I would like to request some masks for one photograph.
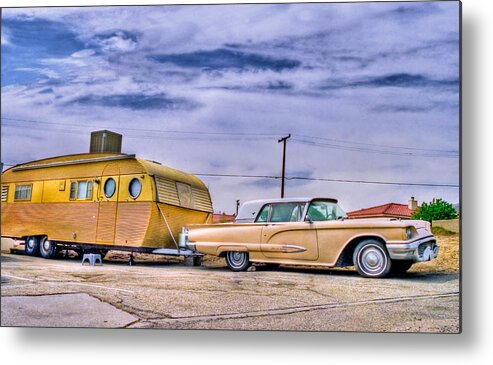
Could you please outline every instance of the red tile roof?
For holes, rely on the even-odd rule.
[[[403,217],[410,218],[413,212],[407,205],[403,204],[391,203],[386,204],[377,206],[358,210],[347,213],[350,218],[355,218],[371,216],[388,216]]]

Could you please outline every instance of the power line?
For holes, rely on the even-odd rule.
[[[447,158],[459,158],[459,155],[442,154],[432,153],[401,152],[397,151],[385,150],[374,149],[361,147],[346,146],[335,144],[315,142],[297,139],[298,138],[294,138],[293,141],[295,143],[307,145],[317,147],[334,149],[350,151],[361,152],[366,152],[380,154],[400,156],[415,156],[424,157]]]
[[[131,135],[133,134],[125,134],[125,138],[134,139],[157,139],[171,141],[212,141],[210,140],[225,142],[241,141],[246,139],[250,140],[261,141],[274,140],[274,137],[261,136],[235,135],[219,135],[212,137],[206,135],[202,137],[202,133],[196,133],[199,135],[193,136],[190,135],[186,136],[162,136],[154,134],[153,135],[143,134]],[[49,129],[43,128],[44,131],[50,131],[50,133],[65,133],[77,135],[81,135],[84,130],[64,129]],[[27,126],[21,126],[8,124],[4,124],[1,126],[24,129],[35,129]]]
[[[121,127],[119,126],[115,129],[123,130],[145,132],[169,133],[176,134],[190,134],[207,135],[230,136],[253,136],[257,137],[261,136],[268,137],[274,137],[278,134],[270,133],[257,133],[235,132],[216,132],[194,131],[166,130],[154,129],[137,128]],[[17,121],[31,123],[39,124],[58,125],[68,127],[74,127],[79,128],[84,127],[107,128],[107,126],[92,124],[76,125],[67,123],[51,122],[39,121],[23,119],[12,118],[6,117],[2,117],[3,120]],[[20,126],[9,124],[9,126],[16,126],[20,128],[24,126]]]
[[[458,153],[458,151],[454,150],[427,149],[414,147],[407,147],[401,146],[385,145],[360,142],[343,140],[330,138],[314,136],[301,135],[297,135],[297,137],[320,140],[335,142],[366,146],[378,147],[382,148],[401,149],[421,151],[437,152],[452,153]]]
[[[324,178],[317,178],[303,177],[293,176],[291,177],[285,177],[286,180],[297,180],[316,181],[325,182],[348,183],[374,184],[383,185],[413,186],[434,187],[444,187],[457,188],[461,186],[457,184],[448,184],[426,183],[402,182],[371,181],[367,180],[334,179]],[[198,173],[192,173],[197,176],[214,177],[239,178],[273,179],[281,179],[283,176],[267,175],[253,175],[231,174],[220,174]]]
[[[302,144],[318,147],[337,149],[351,151],[377,153],[404,156],[443,157],[450,158],[459,158],[458,151],[452,150],[427,149],[423,148],[375,144],[322,137],[305,135],[296,135],[293,141]],[[119,126],[115,129],[128,131],[177,134],[208,136],[221,136],[256,137],[256,139],[266,138],[275,138],[279,133],[262,133],[240,132],[217,132],[195,131],[171,130],[137,128],[121,127]],[[76,125],[72,124],[56,122],[49,122],[16,118],[2,117],[3,120],[24,122],[29,123],[41,124],[80,128],[84,127],[107,128],[106,126],[95,124]],[[154,135],[127,135],[128,138],[164,138]],[[78,134],[80,132],[76,130],[59,129],[53,131],[57,132]],[[33,128],[31,127],[20,126],[16,124],[3,124],[6,126],[17,128]],[[177,140],[190,140],[190,137],[173,137]],[[327,143],[312,141],[308,141],[305,139],[334,142],[332,143]],[[430,153],[414,153],[410,151],[421,151]],[[377,148],[372,150],[371,146]],[[366,146],[371,148],[360,147]]]
[[[157,139],[173,141],[211,141],[211,135],[215,136],[214,141],[231,142],[240,140],[251,139],[257,141],[274,139],[273,135],[258,133],[235,133],[233,132],[229,134],[220,132],[201,132],[179,131],[169,131],[151,130],[127,128],[127,129],[137,131],[149,131],[157,133],[185,133],[189,136],[166,136],[140,134],[136,135],[127,134],[125,138],[136,139]],[[402,152],[396,151],[382,150],[334,144],[309,141],[293,138],[294,143],[302,144],[317,147],[357,152],[365,152],[388,155],[418,157],[451,158],[459,158],[459,155],[428,153]],[[82,131],[70,129],[50,129],[50,132],[57,133],[66,133],[80,135]],[[37,129],[32,127],[3,123],[3,126],[24,129]],[[55,124],[68,126],[62,123]],[[46,128],[36,128],[38,129],[47,130]],[[190,136],[195,133],[198,136]],[[75,127],[79,126],[69,125]],[[407,149],[407,147],[402,148]]]
[[[420,183],[408,182],[396,182],[378,181],[362,180],[340,179],[318,178],[292,176],[290,177],[285,177],[286,180],[299,180],[314,181],[325,182],[348,183],[370,184],[385,185],[409,186],[436,187],[457,188],[461,186],[457,184]],[[198,173],[192,173],[192,175],[208,177],[242,178],[267,179],[281,179],[283,176],[269,175],[255,175],[233,174]],[[3,165],[11,167],[18,165],[12,162],[7,162]]]

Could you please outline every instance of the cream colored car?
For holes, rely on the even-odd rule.
[[[360,275],[367,277],[383,277],[390,273],[402,273],[408,270],[414,262],[431,261],[437,257],[439,249],[428,222],[415,220],[379,219],[349,219],[334,199],[320,198],[291,198],[249,201],[242,204],[234,224],[190,225],[183,228],[180,238],[180,246],[202,253],[226,258],[227,266],[234,271],[244,271],[253,263],[336,267],[355,266]]]

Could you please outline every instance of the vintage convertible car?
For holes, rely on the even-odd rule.
[[[258,200],[246,202],[241,206],[235,224],[190,225],[183,228],[180,236],[179,245],[183,248],[191,249],[198,252],[226,258],[227,266],[234,271],[245,271],[252,263],[285,264],[334,267],[355,266],[360,275],[367,277],[383,277],[390,273],[402,273],[408,270],[414,262],[431,261],[437,257],[439,249],[428,222],[416,220],[378,219],[349,219],[334,199],[320,198],[291,198],[285,199]]]

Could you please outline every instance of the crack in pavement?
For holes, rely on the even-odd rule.
[[[37,278],[35,279],[31,279],[19,277],[12,275],[6,274],[1,275],[3,276],[13,278],[18,280],[27,281],[38,284],[57,285],[78,285],[105,289],[126,292],[131,293],[135,293],[134,291],[130,290],[101,285],[87,283],[83,283],[70,281],[65,281],[61,279],[59,281],[58,279],[46,278],[46,277],[41,279]]]
[[[357,306],[361,306],[369,304],[380,304],[395,303],[407,301],[423,300],[459,296],[460,292],[449,292],[445,293],[441,293],[423,295],[396,297],[384,298],[342,303],[333,303],[301,306],[272,309],[254,311],[239,313],[228,313],[209,315],[204,315],[156,318],[148,319],[148,321],[154,321],[158,320],[172,322],[184,322],[207,321],[230,319],[237,319],[268,316],[277,315],[287,315],[301,312],[305,312],[328,309],[344,308]]]

